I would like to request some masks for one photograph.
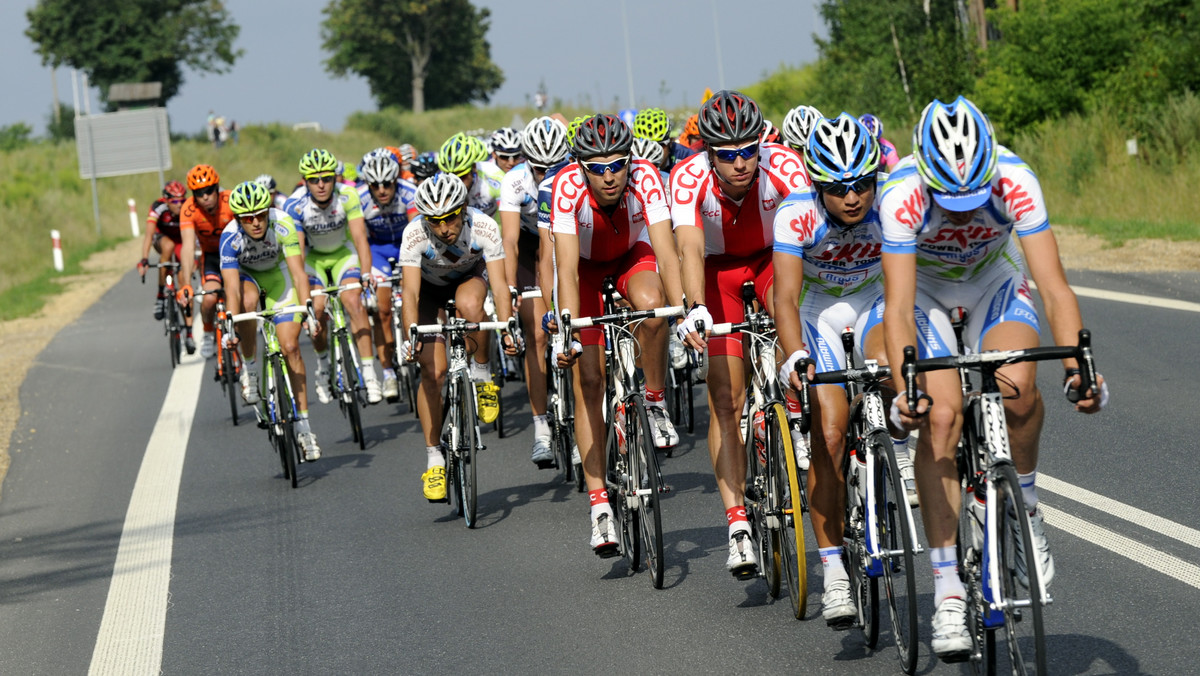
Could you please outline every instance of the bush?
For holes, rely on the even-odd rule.
[[[0,127],[0,151],[9,152],[25,147],[30,143],[30,137],[32,133],[32,128],[23,122],[19,122],[14,124]]]

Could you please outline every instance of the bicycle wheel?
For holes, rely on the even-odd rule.
[[[173,299],[168,299],[166,306],[166,311],[165,324],[172,368],[179,364],[181,355],[181,345],[178,313],[178,309]]]
[[[777,599],[781,591],[781,570],[778,550],[772,551],[773,544],[768,535],[769,503],[769,494],[767,465],[769,461],[767,441],[765,434],[765,414],[759,410],[757,402],[752,402],[748,410],[744,449],[746,461],[746,473],[744,497],[744,505],[751,530],[759,563],[758,572],[766,581],[768,594]],[[763,420],[763,430],[756,429],[755,418]],[[749,575],[737,579],[749,579]]]
[[[762,548],[766,565],[765,571],[772,597],[777,599],[782,592],[783,579],[787,577],[785,569],[785,557],[786,541],[784,532],[785,524],[783,509],[787,493],[786,469],[772,459],[777,453],[791,453],[790,433],[787,427],[786,415],[779,404],[771,404],[764,412],[764,440],[766,456],[763,465],[765,493],[763,497],[764,523]]]
[[[689,434],[694,433],[695,424],[694,407],[694,367],[689,360],[688,366],[683,370],[682,381],[682,391],[681,412],[685,420],[685,425]]]
[[[653,586],[660,590],[663,585],[663,575],[665,564],[660,503],[661,495],[656,448],[650,433],[650,426],[644,403],[637,397],[634,404],[637,423],[632,428],[634,441],[629,446],[634,458],[632,464],[636,466],[634,485],[637,491],[638,517],[646,566],[650,573]]]
[[[361,450],[365,450],[365,438],[363,434],[358,396],[358,374],[354,358],[354,353],[350,348],[350,337],[344,334],[337,337],[338,352],[337,361],[337,368],[340,372],[339,378],[342,390],[338,395],[340,403],[350,422],[353,441],[357,442]]]
[[[768,410],[770,418],[776,423],[768,426],[768,441],[775,469],[773,476],[777,484],[775,488],[775,507],[779,521],[781,565],[786,579],[794,617],[799,620],[805,617],[807,605],[807,565],[802,513],[798,497],[800,493],[800,476],[797,469],[789,431],[786,427],[786,413],[781,404],[775,403]],[[782,432],[772,433],[782,422]]]
[[[476,524],[477,510],[477,478],[476,474],[477,462],[476,453],[478,446],[476,414],[473,402],[469,397],[474,391],[466,370],[459,374],[461,391],[465,396],[459,398],[461,412],[459,422],[459,447],[455,454],[458,456],[459,467],[458,478],[464,520],[467,528],[474,528]]]
[[[297,464],[298,454],[298,445],[296,441],[294,425],[295,413],[293,409],[291,393],[286,370],[281,357],[276,356],[272,358],[272,368],[275,381],[275,405],[281,430],[279,451],[283,457],[283,461],[285,465],[285,477],[290,479],[292,488],[297,488],[298,484]]]
[[[991,480],[995,486],[998,558],[995,564],[1000,567],[1001,596],[1009,605],[1004,615],[1004,634],[1012,673],[1023,676],[1048,673],[1043,618],[1043,598],[1040,566],[1031,560],[1026,566],[1029,579],[1028,588],[1021,584],[1016,573],[1016,550],[1018,537],[1024,550],[1031,558],[1034,553],[1030,523],[1015,468],[1008,462],[993,467]],[[1009,521],[1016,517],[1016,533]]]
[[[493,383],[497,388],[497,392],[498,414],[494,424],[497,434],[499,438],[504,438],[505,434],[505,420],[503,400],[503,392],[502,388],[505,380],[505,378],[500,368],[494,368],[492,375]]]
[[[848,434],[847,455],[844,463],[846,481],[845,538],[844,553],[858,615],[858,626],[862,629],[867,646],[874,649],[878,643],[879,629],[879,615],[878,582],[882,573],[880,564],[871,560],[869,552],[869,513],[865,498],[867,487],[863,482],[871,480],[865,474],[865,465],[859,464],[855,458],[862,457],[868,452],[869,442],[859,434],[859,429],[855,425]],[[856,413],[851,413],[853,420]]]
[[[960,577],[967,592],[967,626],[973,642],[972,656],[969,661],[970,671],[974,676],[994,676],[996,667],[995,652],[995,629],[986,625],[983,618],[991,612],[984,596],[982,577],[982,523],[976,521],[972,507],[975,501],[973,487],[965,477],[961,483],[961,503],[956,551],[959,562]]]
[[[907,500],[905,487],[896,461],[892,441],[886,432],[875,432],[869,440],[871,452],[875,454],[878,470],[877,475],[875,515],[881,548],[884,552],[883,579],[894,636],[904,673],[911,674],[915,671],[918,651],[917,644],[917,598],[913,559],[914,547],[911,514],[906,508]]]
[[[221,377],[229,403],[232,421],[234,426],[238,426],[238,387],[239,381],[234,352],[233,348],[222,348],[220,359],[222,373]]]
[[[631,507],[628,495],[630,468],[627,455],[623,450],[618,439],[618,432],[613,422],[616,411],[609,413],[609,422],[606,426],[606,456],[607,460],[606,483],[609,497],[621,543],[621,553],[629,564],[631,571],[639,571],[641,561],[637,514]],[[624,435],[626,430],[622,429],[620,434]]]

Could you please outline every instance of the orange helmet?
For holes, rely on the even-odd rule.
[[[679,140],[683,143],[690,143],[693,137],[700,137],[700,133],[698,125],[699,115],[697,114],[692,114],[686,121]]]
[[[195,190],[219,184],[219,176],[216,170],[212,166],[201,164],[194,167],[187,173],[187,184],[189,189]]]

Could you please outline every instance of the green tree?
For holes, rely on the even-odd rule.
[[[52,106],[46,120],[46,132],[49,139],[55,142],[74,140],[75,136],[74,119],[75,110],[72,106],[60,103],[57,117]]]
[[[503,73],[491,60],[486,34],[490,24],[490,9],[476,9],[468,0],[332,0],[323,11],[326,17],[322,23],[323,46],[331,55],[325,62],[330,73],[339,76],[355,73],[366,78],[379,107],[395,106],[409,108],[418,113],[428,108],[439,108],[477,100],[485,101],[503,82]]]
[[[0,151],[7,152],[21,148],[29,144],[32,132],[32,128],[24,122],[17,122],[17,123],[0,127]]]
[[[77,0],[39,0],[36,6],[25,13],[30,23],[25,33],[36,45],[44,65],[72,67],[84,71],[106,98],[109,85],[122,82],[161,82],[164,103],[177,94],[184,80],[182,67],[186,66],[196,72],[226,73],[243,51],[232,47],[239,31],[220,0],[137,0],[81,2]]]

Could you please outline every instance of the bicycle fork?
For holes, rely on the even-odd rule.
[[[867,568],[868,577],[877,577],[883,574],[882,567],[886,560],[902,557],[905,552],[901,549],[894,550],[881,548],[882,538],[878,528],[876,490],[883,490],[885,501],[888,497],[888,486],[886,482],[879,488],[871,478],[876,476],[876,463],[883,459],[868,451],[866,457],[865,473],[859,478],[866,481],[864,512],[866,516],[865,522],[866,548],[871,561]],[[868,428],[867,437],[873,436],[878,432],[883,432],[886,437],[890,439],[887,430],[883,401],[878,392],[869,391],[864,393],[863,401],[864,415]],[[906,499],[900,499],[900,496],[889,496],[899,509],[904,509],[907,513],[911,539],[915,554],[923,553],[924,549],[919,543],[911,507]],[[884,466],[890,473],[890,462]],[[888,528],[894,528],[896,524],[888,524]]]

